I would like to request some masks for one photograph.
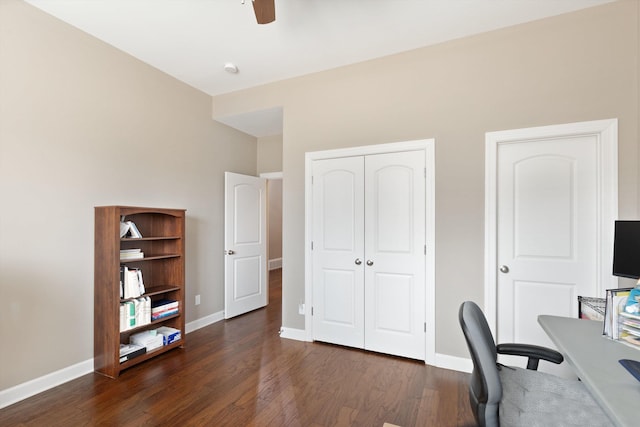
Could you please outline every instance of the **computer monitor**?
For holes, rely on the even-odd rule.
[[[623,277],[636,279],[640,278],[640,221],[626,220],[617,220],[615,226],[613,264],[613,275]]]

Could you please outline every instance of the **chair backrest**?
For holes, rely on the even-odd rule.
[[[502,388],[496,363],[497,359],[496,345],[482,310],[473,302],[467,301],[460,306],[459,313],[459,320],[474,365],[469,387],[469,393],[470,401],[475,418],[480,426],[499,426],[498,414],[499,404],[502,397]]]

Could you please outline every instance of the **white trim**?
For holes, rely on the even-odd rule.
[[[307,338],[307,334],[305,330],[291,328],[281,327],[280,332],[280,337],[283,338],[295,340],[300,341],[312,341]]]
[[[518,141],[571,136],[598,135],[599,183],[601,196],[598,200],[600,222],[596,244],[600,251],[598,255],[598,270],[597,291],[599,295],[603,295],[606,288],[617,287],[616,278],[611,275],[610,270],[612,259],[614,221],[618,214],[618,146],[617,119],[599,120],[539,127],[491,132],[486,133],[485,140],[485,246],[484,313],[494,336],[496,336],[497,320],[496,286],[497,282],[497,157],[499,144]]]
[[[426,170],[425,193],[425,225],[426,259],[425,257],[426,269],[425,273],[426,293],[426,310],[425,321],[427,322],[426,329],[426,337],[425,362],[429,364],[434,364],[436,359],[435,343],[436,331],[435,319],[436,305],[436,300],[435,283],[436,279],[435,270],[435,182],[435,139],[426,140],[425,149],[425,164]]]
[[[220,311],[198,319],[194,321],[190,322],[185,325],[185,333],[189,333],[220,321],[224,319],[224,311]]]
[[[274,172],[260,173],[259,176],[260,177],[262,178],[275,180],[278,179],[283,179],[283,172],[279,171],[281,172]]]
[[[283,172],[269,172],[267,173],[260,173],[259,177],[269,180],[283,180]],[[277,258],[275,259],[271,259],[267,261],[268,267],[268,272],[275,269],[282,268],[282,258]],[[267,219],[269,214],[269,209],[267,209]]]
[[[435,358],[436,362],[435,366],[439,368],[449,369],[462,372],[471,373],[473,369],[473,363],[471,359],[437,353],[436,352]]]
[[[64,368],[7,389],[0,391],[0,409],[3,408],[47,390],[90,373],[94,371],[93,359],[90,359]]]
[[[282,268],[282,258],[274,258],[276,259],[272,259],[268,260],[268,269],[269,271],[277,269]]]
[[[90,373],[94,372],[93,358],[74,365],[69,366],[7,389],[0,391],[0,409],[8,406],[47,390]],[[224,319],[224,312],[220,311],[211,315],[201,318],[189,323],[185,327],[185,333],[189,333]]]
[[[310,311],[313,305],[312,292],[312,263],[311,250],[312,228],[312,162],[316,160],[397,152],[419,150],[425,150],[426,181],[425,186],[425,203],[426,209],[425,228],[427,251],[425,262],[425,280],[426,284],[425,297],[426,323],[425,362],[432,365],[435,360],[435,240],[435,139],[429,139],[373,145],[305,153],[305,341],[313,341],[312,318]]]

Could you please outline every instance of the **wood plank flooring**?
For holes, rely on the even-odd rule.
[[[401,426],[475,426],[468,402],[467,374],[431,367],[420,362],[321,343],[309,343],[279,338],[278,332],[281,324],[281,281],[280,270],[270,272],[270,306],[227,321],[222,321],[187,334],[185,349],[177,349],[125,371],[115,380],[96,374],[87,375],[0,410],[0,426],[310,426],[382,426],[385,422]]]

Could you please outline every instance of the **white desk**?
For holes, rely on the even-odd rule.
[[[616,425],[621,426],[640,426],[640,383],[617,361],[621,359],[640,360],[640,350],[609,339],[602,336],[603,322],[545,315],[541,315],[537,318],[539,323],[558,348],[577,375],[583,382],[595,399]]]

